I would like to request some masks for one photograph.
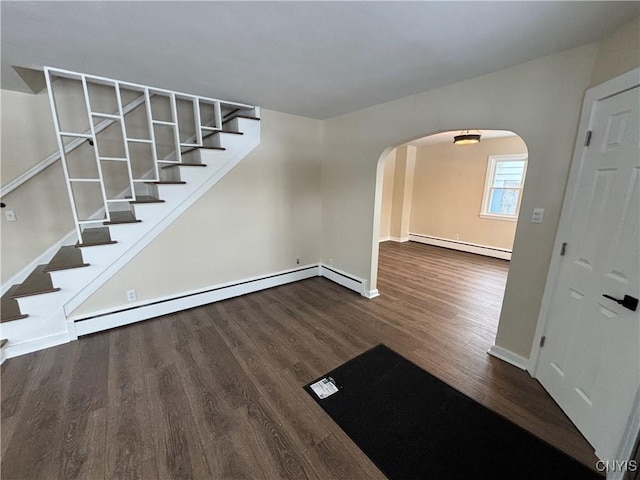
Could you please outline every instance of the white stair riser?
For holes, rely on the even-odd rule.
[[[144,204],[134,204],[134,211],[136,218],[142,221],[142,223],[149,222],[157,221],[159,219],[163,218],[165,210],[167,206],[166,200],[164,203]]]
[[[227,122],[225,122],[224,127],[225,130],[236,131],[242,131],[238,124],[241,119],[237,118],[235,118]]]
[[[66,331],[66,325],[61,311],[56,312],[44,312],[41,314],[36,313],[30,314],[28,318],[16,321],[2,323],[0,327],[2,338],[7,338],[11,340],[9,346],[13,347],[14,345],[40,338],[60,333]]]
[[[111,257],[117,252],[117,247],[118,243],[114,244],[100,245],[88,247],[82,247],[82,251],[83,261],[93,266],[95,266],[103,264]]]
[[[73,290],[68,288],[62,289],[58,291],[34,295],[18,298],[16,298],[22,313],[30,315],[46,315],[48,310],[50,310],[52,305],[57,305],[70,299],[73,294]]]
[[[55,287],[61,288],[65,287],[72,288],[76,286],[76,284],[82,285],[82,282],[87,280],[95,275],[95,265],[90,265],[92,266],[67,269],[49,272],[49,274]]]
[[[175,204],[179,202],[180,199],[184,198],[184,195],[188,188],[184,185],[158,185],[158,192],[161,199],[165,200],[165,202],[171,204],[171,203]]]
[[[187,153],[181,155],[182,159],[183,162],[190,163],[203,163],[201,162],[200,151],[202,150],[194,150]]]
[[[135,238],[139,238],[139,236],[145,233],[150,227],[149,222],[141,221],[134,223],[128,223],[109,225],[109,228],[111,239],[119,243],[126,239]]]
[[[202,167],[194,167],[184,166],[182,167],[176,167],[180,172],[180,177],[182,181],[186,182],[186,185],[178,186],[175,188],[193,188],[194,184],[198,185],[203,183],[204,178],[202,177],[208,176],[211,172],[212,166]],[[203,176],[204,170],[208,170]]]

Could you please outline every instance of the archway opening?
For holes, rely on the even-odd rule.
[[[442,321],[449,320],[462,337],[481,334],[476,340],[479,348],[489,349],[495,340],[517,227],[526,177],[528,154],[526,143],[516,133],[506,130],[464,130],[438,133],[415,139],[389,149],[379,160],[375,211],[378,236],[373,244],[377,288],[382,295],[402,284],[411,290],[414,302]],[[454,145],[454,137],[467,134],[480,135],[480,143]]]

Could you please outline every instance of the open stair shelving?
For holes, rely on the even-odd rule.
[[[100,77],[46,67],[45,72],[56,134],[75,225],[75,242],[61,247],[53,256],[40,265],[21,283],[11,286],[2,297],[0,320],[3,356],[10,357],[77,338],[75,325],[69,314],[110,278],[227,173],[260,142],[260,107],[191,95]],[[84,100],[87,129],[66,129],[63,106],[57,104],[54,81],[58,77],[79,85]],[[114,95],[111,111],[102,111],[92,103],[98,93],[112,91]],[[142,125],[138,122],[131,137],[128,136],[129,114],[146,118]],[[124,94],[136,98],[123,105]],[[84,156],[79,160],[74,152],[81,150]],[[140,150],[147,154],[141,163]],[[164,116],[158,105],[164,103]],[[114,178],[119,181],[114,190]]]

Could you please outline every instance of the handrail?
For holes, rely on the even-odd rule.
[[[46,158],[0,188],[0,197],[3,197],[23,184],[56,162],[61,159],[61,152],[58,150]],[[122,107],[123,113],[127,114],[145,102],[144,94]],[[65,153],[69,153],[87,141],[89,139],[83,138],[78,138],[69,142],[65,147]],[[105,119],[95,125],[95,132],[98,133],[114,123],[115,120],[109,119]],[[89,135],[92,131],[88,130],[85,134]]]

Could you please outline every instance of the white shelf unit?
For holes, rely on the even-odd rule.
[[[135,184],[160,180],[160,168],[162,164],[178,164],[182,162],[181,148],[195,148],[204,146],[204,137],[211,132],[222,130],[222,108],[246,110],[252,110],[253,106],[189,94],[50,67],[44,69],[60,155],[78,238],[82,242],[82,226],[97,224],[111,220],[109,204],[136,200]],[[57,77],[79,82],[86,112],[88,127],[85,131],[69,131],[61,128],[59,107],[56,102],[54,81]],[[82,201],[74,195],[73,184],[99,184],[99,193],[105,217],[98,220],[80,218],[78,202]],[[70,174],[69,154],[84,143],[86,139],[92,147],[93,155],[85,151],[83,161],[94,164],[97,172],[93,177],[85,178]],[[112,199],[107,193],[105,174],[109,175],[110,168],[104,169],[110,163],[126,164],[125,189]],[[130,144],[149,145],[149,163],[151,167],[141,175],[134,176]],[[139,131],[131,137],[127,134],[126,116],[143,105],[146,116],[146,131],[148,138],[139,138]],[[192,109],[193,135],[181,143],[180,132],[182,127],[178,113],[177,101],[191,103]],[[100,90],[98,86],[106,87],[115,93],[112,111],[97,111],[104,107],[97,105],[93,109],[90,88]],[[106,134],[98,135],[117,123],[119,127],[108,132],[113,142],[122,142],[122,155],[101,155],[99,142]],[[170,119],[153,118],[152,103],[153,98],[169,100]],[[156,138],[156,127],[171,129],[173,142],[160,146],[169,150],[158,155],[159,143]],[[137,98],[123,105],[123,91],[140,94]],[[65,143],[70,137],[74,140]],[[116,136],[115,131],[121,132]]]

